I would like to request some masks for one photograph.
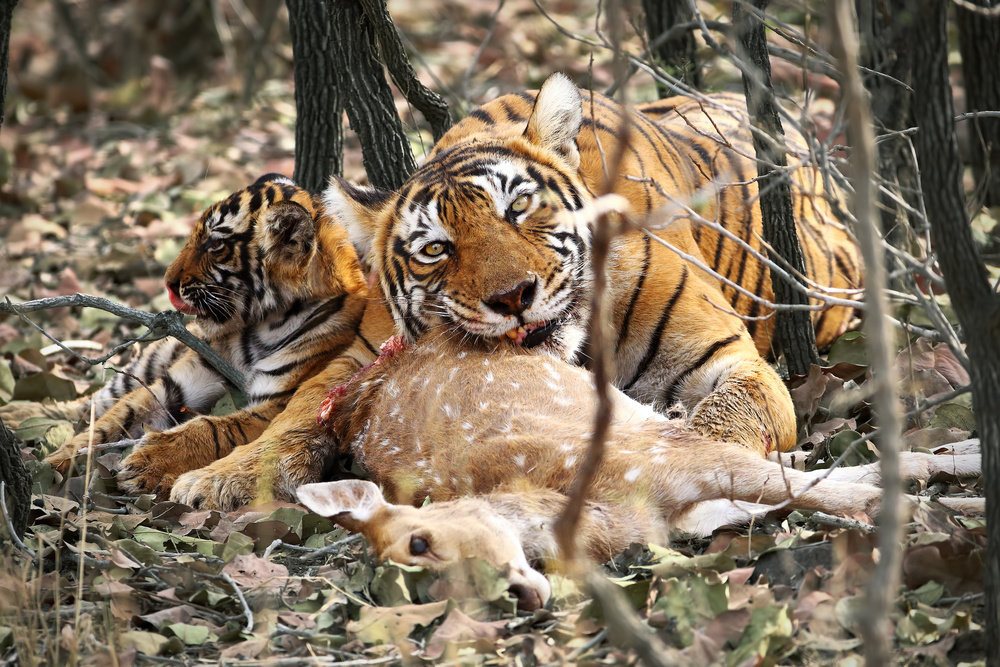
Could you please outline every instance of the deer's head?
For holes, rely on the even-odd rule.
[[[507,572],[510,593],[517,601],[519,608],[530,611],[539,608],[548,600],[551,590],[547,578],[529,566],[520,539],[510,522],[493,510],[486,500],[479,498],[466,498],[431,504],[421,508],[386,503],[380,490],[374,483],[358,480],[305,484],[297,489],[299,501],[316,514],[328,517],[348,530],[362,533],[380,557],[404,564],[442,570],[467,558],[480,557],[499,570]]]

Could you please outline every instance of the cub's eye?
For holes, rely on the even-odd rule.
[[[420,252],[425,255],[431,257],[437,257],[445,253],[447,250],[446,244],[441,242],[433,242],[424,245]]]
[[[212,253],[218,253],[222,251],[226,246],[226,241],[222,239],[213,239],[208,242],[207,247],[208,251]]]
[[[530,201],[530,197],[527,195],[521,195],[512,202],[509,208],[513,213],[522,213],[528,208]]]
[[[425,539],[416,535],[412,535],[409,545],[409,550],[412,556],[417,556],[423,555],[429,551],[429,544]]]

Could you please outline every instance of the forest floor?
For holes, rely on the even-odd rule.
[[[92,391],[129,358],[129,352],[93,367],[58,349],[26,320],[0,315],[0,403],[15,426],[35,482],[27,543],[40,557],[9,551],[0,559],[0,665],[236,664],[250,665],[442,663],[534,665],[558,663],[618,664],[636,660],[605,622],[602,609],[578,582],[552,573],[553,601],[534,613],[516,612],[505,592],[505,579],[482,562],[471,568],[466,589],[457,589],[432,572],[373,560],[364,542],[292,503],[275,503],[224,513],[119,494],[113,472],[122,452],[98,455],[91,471],[64,480],[38,459],[68,440],[83,424],[62,405]],[[22,3],[15,14],[11,86],[0,145],[0,295],[15,302],[83,291],[151,312],[170,308],[161,279],[203,209],[268,172],[293,173],[295,113],[287,32],[272,35],[251,99],[243,103],[243,75],[225,55],[214,54],[208,74],[185,79],[156,57],[143,76],[80,91],[60,29],[40,9]],[[601,568],[622,590],[647,627],[692,665],[856,664],[859,658],[858,617],[877,553],[871,518],[860,514],[838,527],[805,512],[785,510],[744,529],[666,545],[635,545]],[[390,2],[390,12],[418,54],[414,65],[429,85],[447,81],[449,101],[457,114],[500,93],[538,85],[551,71],[563,71],[599,90],[611,83],[609,55],[560,34],[529,0],[506,1],[485,47],[497,2],[444,0],[435,4]],[[955,517],[930,503],[905,520],[901,586],[894,619],[897,658],[906,664],[960,664],[982,660],[984,528],[978,517]],[[823,468],[874,426],[864,387],[867,369],[864,337],[853,331],[840,340],[821,367],[791,386],[801,426],[802,465]],[[905,445],[923,451],[969,438],[975,426],[968,393],[921,412],[916,405],[968,385],[968,375],[945,345],[901,339],[897,362],[908,419]],[[87,356],[98,356],[142,331],[102,311],[65,308],[32,314],[34,323]],[[98,26],[129,24],[115,3],[93,3],[99,10],[79,21],[95,64],[103,53]],[[573,32],[594,37],[595,8],[564,0],[549,6],[557,22]],[[981,482],[938,479],[909,488],[913,493],[979,495]],[[398,105],[418,157],[431,143],[402,98]],[[719,89],[737,82],[732,67],[714,59],[708,85]],[[362,177],[357,143],[349,137],[344,175]],[[878,450],[866,442],[847,455],[846,465],[875,460]],[[651,80],[638,77],[628,89],[631,100],[655,96]],[[990,245],[993,218],[986,212],[976,222],[982,242]],[[822,99],[815,102],[817,124],[834,107]]]

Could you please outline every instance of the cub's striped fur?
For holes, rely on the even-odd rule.
[[[563,75],[553,75],[539,91],[504,96],[474,111],[439,140],[429,161],[396,193],[381,192],[334,179],[324,197],[330,212],[347,223],[352,239],[374,265],[398,330],[411,342],[441,325],[473,336],[503,340],[572,358],[582,356],[591,278],[588,252],[591,228],[578,213],[604,189],[605,172],[619,149],[618,130],[623,126],[619,106],[601,95],[580,91]],[[616,384],[631,397],[664,411],[682,403],[692,423],[712,437],[741,442],[761,451],[794,445],[795,424],[791,399],[776,372],[759,356],[768,350],[773,324],[768,320],[742,321],[736,314],[763,316],[766,309],[637,231],[616,239],[610,260],[610,292],[615,340]],[[761,224],[753,157],[742,101],[732,95],[718,95],[699,102],[677,97],[646,105],[630,114],[628,142],[614,191],[628,199],[630,217],[642,221],[668,207],[676,212],[655,235],[758,295],[771,298],[768,270],[733,242],[691,220],[670,198],[696,203],[705,219],[716,220],[756,249],[760,247]],[[792,170],[794,204],[810,279],[839,288],[858,287],[861,270],[852,237],[833,218],[815,168],[802,166]],[[820,343],[828,343],[846,326],[850,313],[842,307],[817,316]]]
[[[208,209],[201,217],[187,243],[167,271],[165,281],[172,302],[179,311],[196,316],[195,324],[209,344],[246,377],[247,407],[227,416],[203,416],[226,391],[224,379],[195,353],[186,350],[147,388],[135,388],[111,407],[94,426],[94,443],[141,436],[143,425],[154,430],[144,436],[122,465],[118,482],[126,491],[167,493],[178,475],[205,465],[257,438],[284,408],[303,382],[319,373],[353,341],[365,304],[366,288],[357,258],[342,226],[332,221],[310,194],[282,175],[270,174]],[[46,459],[64,471],[77,450],[90,442],[86,431]],[[172,346],[149,350],[136,364],[141,366],[148,354],[152,363]]]

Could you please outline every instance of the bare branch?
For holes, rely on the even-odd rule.
[[[197,353],[237,389],[245,393],[245,379],[242,374],[224,359],[204,341],[186,329],[183,323],[183,316],[178,311],[165,311],[155,314],[127,307],[105,298],[81,293],[70,295],[47,298],[14,304],[7,298],[4,303],[0,303],[0,314],[8,313],[21,315],[24,313],[69,306],[90,307],[114,314],[124,320],[142,324],[150,330],[148,335],[154,340],[168,335],[175,338]],[[78,358],[92,364],[103,363],[103,360],[93,361],[67,348],[65,349]],[[54,342],[59,343],[53,338],[46,334]]]

